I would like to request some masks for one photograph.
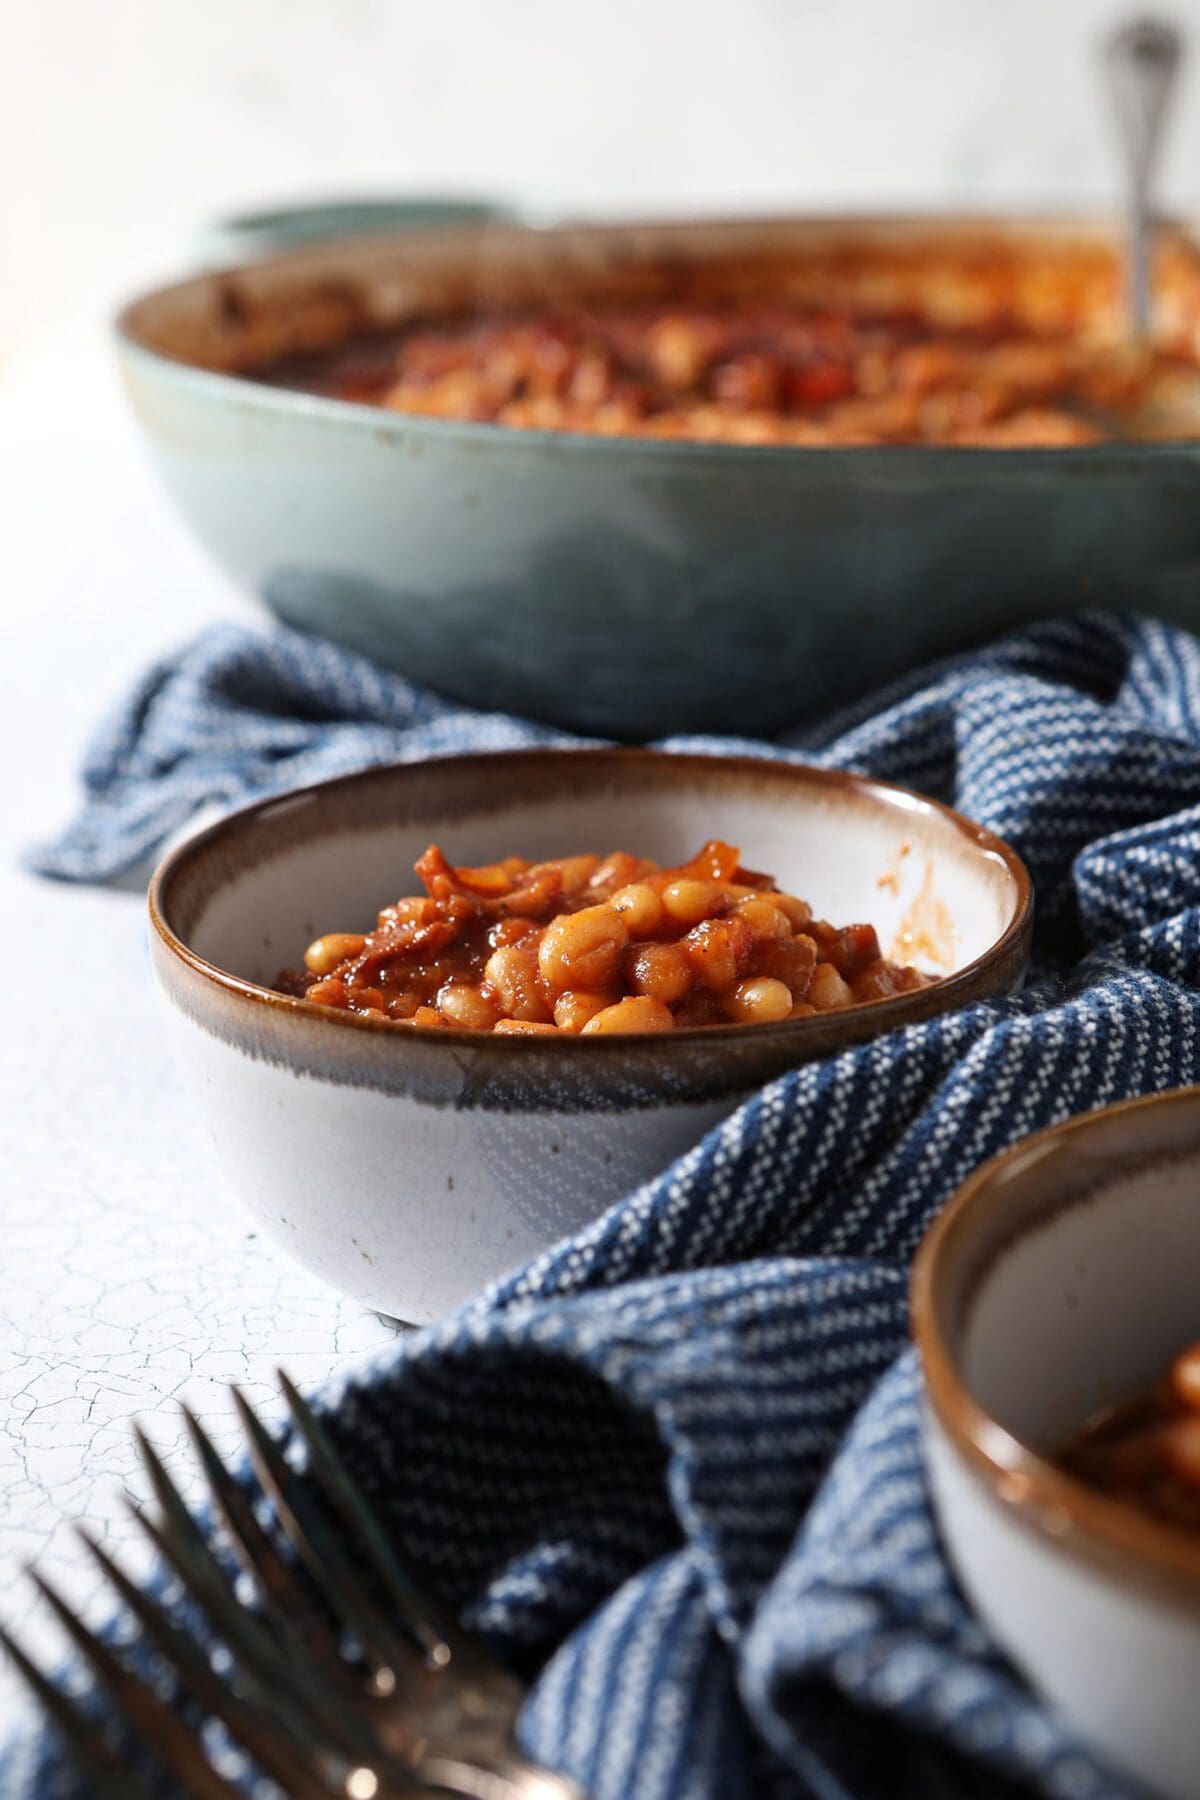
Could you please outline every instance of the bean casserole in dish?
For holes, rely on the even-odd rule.
[[[174,284],[131,303],[117,325],[125,384],[167,482],[212,552],[286,623],[354,648],[453,698],[598,735],[649,740],[693,729],[767,737],[933,658],[1053,613],[1130,604],[1192,626],[1200,622],[1200,259],[1190,230],[1164,227],[1158,236],[1151,340],[1136,346],[1124,328],[1120,234],[1097,221],[897,218],[757,220],[415,233],[323,245]]]

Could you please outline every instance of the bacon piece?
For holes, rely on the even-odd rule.
[[[725,883],[732,881],[739,866],[740,851],[719,839],[711,839],[705,843],[695,857],[672,872],[672,879],[691,877]]]

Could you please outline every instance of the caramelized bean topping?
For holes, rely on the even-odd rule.
[[[515,856],[481,866],[453,866],[438,846],[430,845],[415,866],[426,893],[402,897],[381,910],[371,932],[327,932],[306,949],[304,970],[280,972],[279,991],[335,1008],[412,1027],[517,1035],[641,1033],[732,1024],[771,1023],[910,991],[935,978],[882,959],[872,926],[815,923],[805,902],[775,889],[772,877],[741,866],[737,848],[713,838],[688,862],[668,869],[623,851],[575,854],[534,863]]]

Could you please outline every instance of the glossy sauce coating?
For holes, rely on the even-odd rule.
[[[1059,1459],[1062,1467],[1094,1487],[1172,1525],[1200,1533],[1200,1341],[1181,1351],[1160,1381],[1147,1392],[1092,1419],[1063,1450]]]
[[[536,864],[514,856],[484,868],[453,867],[434,845],[415,864],[425,892],[387,905],[368,932],[329,931],[308,947],[303,970],[282,970],[278,990],[326,1006],[408,1025],[507,1034],[645,1033],[724,1024],[772,1023],[913,991],[936,978],[883,959],[874,927],[862,923],[839,927],[814,919],[804,901],[778,890],[771,877],[741,867],[737,849],[711,839],[690,862],[670,869],[624,852],[575,854]]]

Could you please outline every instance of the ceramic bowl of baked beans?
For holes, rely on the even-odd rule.
[[[1158,231],[1151,333],[1131,344],[1126,331],[1120,222],[1073,218],[816,217],[520,227],[483,224],[311,242],[280,256],[199,274],[133,300],[117,322],[116,351],[133,412],[169,491],[206,548],[285,623],[346,645],[445,695],[600,737],[645,741],[684,731],[773,736],[926,662],[1069,607],[1138,604],[1192,626],[1200,619],[1200,230],[1180,225]]]
[[[912,1283],[913,1322],[926,1380],[925,1439],[932,1496],[947,1549],[967,1594],[1001,1646],[1077,1732],[1119,1770],[1170,1800],[1194,1800],[1200,1762],[1200,1334],[1200,1087],[1103,1109],[1030,1138],[974,1174],[932,1227],[918,1255]]]
[[[994,836],[934,802],[879,781],[776,761],[602,749],[513,752],[370,770],[251,806],[203,832],[167,856],[150,886],[151,956],[170,1022],[226,1172],[266,1230],[311,1268],[370,1307],[423,1323],[599,1214],[698,1141],[749,1093],[800,1062],[1020,983],[1028,952],[1032,889],[1018,857]]]

